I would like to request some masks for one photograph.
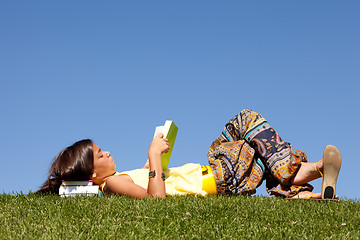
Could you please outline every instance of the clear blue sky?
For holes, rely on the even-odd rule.
[[[360,186],[357,178],[360,166],[358,153],[360,128],[356,121],[360,118],[359,104],[360,74],[359,62],[360,52],[360,1],[322,1],[69,1],[1,1],[0,6],[0,79],[1,83],[0,106],[0,142],[1,158],[0,191],[6,193],[36,191],[45,180],[51,161],[60,150],[80,139],[90,138],[114,156],[119,171],[142,167],[147,158],[147,152],[155,127],[168,119],[174,120],[179,128],[170,166],[178,166],[188,162],[207,164],[206,152],[211,143],[220,133],[225,123],[242,109],[247,108],[260,112],[287,142],[307,153],[310,161],[319,161],[327,144],[336,145],[342,153],[343,163],[336,191],[343,198],[359,199]],[[315,191],[320,191],[321,180],[314,181]],[[263,185],[257,194],[267,195]]]

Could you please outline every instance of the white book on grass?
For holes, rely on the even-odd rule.
[[[76,181],[71,181],[63,180],[61,185],[64,186],[91,186],[93,185],[93,181],[92,180]]]
[[[60,186],[59,191],[59,195],[62,197],[72,196],[83,195],[89,196],[94,195],[98,195],[99,193],[99,186],[97,185],[93,185],[93,183],[90,179],[90,181],[62,181],[62,183]]]

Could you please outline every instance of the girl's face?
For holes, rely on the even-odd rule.
[[[110,152],[106,151],[102,151],[97,145],[93,143],[94,164],[94,173],[96,176],[96,178],[101,179],[114,174],[116,170],[116,164],[114,163],[114,159],[110,156]]]

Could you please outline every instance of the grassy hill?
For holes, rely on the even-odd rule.
[[[118,196],[92,197],[79,197],[61,198],[57,196],[12,195],[0,194],[0,239],[177,239],[181,238],[190,239],[285,239],[360,239],[360,201],[343,201],[288,200],[265,197],[235,197],[221,196],[204,198],[191,196],[183,197],[169,197],[165,199],[132,199]]]

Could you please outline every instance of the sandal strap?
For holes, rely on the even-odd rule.
[[[314,193],[309,196],[305,198],[307,199],[310,199],[318,193]]]
[[[319,162],[316,163],[316,168],[319,173],[320,173],[321,177],[324,177],[323,173],[321,172],[318,166]]]

